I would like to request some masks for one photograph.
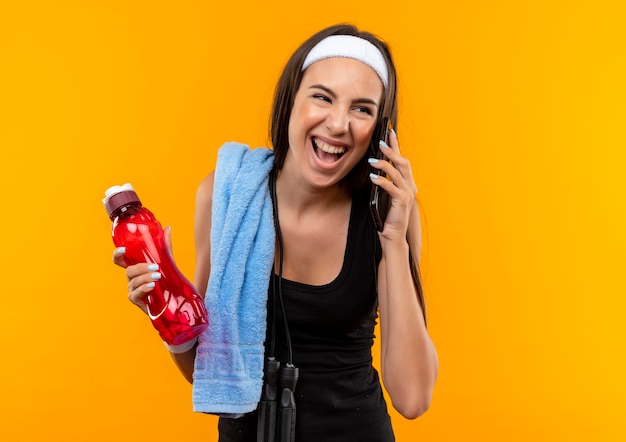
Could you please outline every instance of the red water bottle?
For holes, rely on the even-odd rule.
[[[150,319],[164,341],[171,346],[183,344],[198,336],[208,327],[208,315],[203,299],[194,287],[177,268],[166,245],[162,228],[151,212],[142,205],[132,186],[128,183],[121,186],[114,186],[106,190],[103,203],[112,222],[112,235],[114,244],[118,247],[125,246],[124,259],[128,265],[140,263],[158,263],[161,276],[154,288],[147,295],[147,309]]]

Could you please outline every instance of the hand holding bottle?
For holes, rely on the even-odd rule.
[[[208,316],[203,299],[192,285],[177,268],[171,255],[171,239],[169,233],[164,232],[160,224],[151,212],[143,206],[131,185],[127,184],[121,186],[113,186],[106,191],[103,203],[112,222],[112,241],[118,247],[114,255],[114,262],[125,268],[129,282],[129,299],[147,313],[161,337],[168,346],[178,346],[192,341],[208,327]]]
[[[128,299],[139,308],[147,315],[147,294],[155,288],[156,284],[161,277],[158,264],[143,263],[128,265],[124,258],[125,252],[125,247],[119,247],[114,250],[113,255],[113,262],[117,265],[126,269],[126,276],[128,280]],[[167,226],[164,230],[164,239],[170,255],[173,259],[171,236],[171,229]]]

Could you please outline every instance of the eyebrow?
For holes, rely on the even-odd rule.
[[[323,85],[319,84],[315,84],[310,86],[309,85],[309,89],[320,89],[324,91],[334,99],[338,98],[337,97],[336,93],[334,91],[327,87]],[[359,98],[353,101],[355,103],[371,104],[377,107],[378,107],[378,102],[372,99],[368,98]]]

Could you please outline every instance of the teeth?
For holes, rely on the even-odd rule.
[[[325,143],[320,140],[316,139],[315,138],[315,143],[318,148],[327,153],[337,155],[342,154],[346,151],[344,147],[333,146]]]

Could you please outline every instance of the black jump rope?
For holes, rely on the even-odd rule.
[[[270,179],[270,189],[273,207],[274,222],[279,251],[278,278],[272,278],[272,287],[271,306],[268,310],[270,327],[270,347],[264,365],[264,379],[261,398],[258,408],[257,442],[295,442],[296,407],[294,393],[298,379],[299,373],[298,367],[293,364],[293,352],[282,289],[283,253],[283,244],[278,213],[276,193],[276,171],[273,169]],[[288,360],[284,365],[275,358],[277,300],[280,305],[287,344]]]

